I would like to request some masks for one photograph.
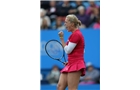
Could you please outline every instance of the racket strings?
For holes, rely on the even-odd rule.
[[[58,42],[56,41],[51,41],[47,43],[46,47],[45,47],[47,52],[49,55],[50,56],[55,59],[59,59],[63,57],[63,53],[64,53],[62,45]]]

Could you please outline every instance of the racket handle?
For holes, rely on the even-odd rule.
[[[65,63],[63,61],[62,63],[65,65]]]
[[[64,62],[63,64],[65,67],[68,63],[69,62]]]
[[[64,62],[62,62],[62,61],[58,59],[58,61],[59,61],[64,64],[66,63]]]

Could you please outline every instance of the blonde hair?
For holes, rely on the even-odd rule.
[[[71,14],[69,15],[67,15],[66,18],[68,18],[71,23],[74,23],[74,26],[77,27],[81,26],[81,24],[82,24],[80,20],[78,20],[78,19],[75,15]]]

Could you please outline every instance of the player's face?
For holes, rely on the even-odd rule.
[[[65,26],[69,33],[70,32],[72,31],[72,25],[67,17],[65,20]]]

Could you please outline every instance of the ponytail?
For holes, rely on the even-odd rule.
[[[78,25],[81,26],[82,24],[80,20],[78,20]]]

